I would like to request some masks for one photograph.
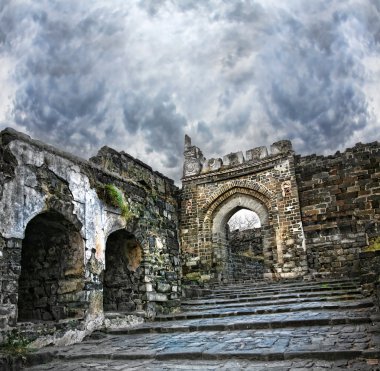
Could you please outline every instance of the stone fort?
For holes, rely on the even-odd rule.
[[[260,147],[243,152],[230,153],[220,158],[206,159],[199,148],[193,145],[189,136],[185,137],[182,189],[175,186],[174,182],[128,154],[104,147],[92,158],[84,160],[33,139],[12,129],[5,129],[0,134],[0,320],[2,333],[17,327],[38,326],[54,321],[63,323],[61,334],[50,335],[49,342],[59,344],[79,341],[94,330],[103,326],[107,312],[136,313],[146,318],[154,318],[157,314],[174,312],[179,306],[181,298],[197,288],[213,283],[247,280],[286,280],[330,276],[366,276],[363,285],[375,296],[378,289],[380,258],[375,248],[380,244],[380,147],[378,142],[362,144],[330,156],[296,155],[289,140],[273,143],[270,148]],[[257,213],[261,228],[231,232],[227,226],[228,219],[242,208]],[[71,335],[67,336],[67,323],[71,326]]]

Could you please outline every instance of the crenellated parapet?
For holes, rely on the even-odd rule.
[[[247,150],[245,156],[242,151],[227,154],[220,158],[216,158],[206,159],[203,155],[202,151],[197,147],[191,144],[191,138],[187,135],[185,135],[185,146],[184,155],[185,159],[184,163],[183,174],[183,178],[194,176],[224,169],[231,168],[245,164],[253,164],[274,158],[280,155],[286,155],[293,154],[292,144],[290,140],[283,140],[275,142],[270,146],[269,152],[266,146],[262,146]]]

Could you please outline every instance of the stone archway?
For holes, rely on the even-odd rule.
[[[240,263],[236,264],[236,258],[232,257],[228,247],[227,232],[226,226],[228,221],[234,213],[242,209],[250,210],[256,213],[260,219],[261,227],[262,251],[262,261],[258,262],[257,266],[264,266],[261,270],[263,275],[264,270],[269,271],[273,263],[273,251],[275,250],[273,229],[270,224],[270,216],[268,208],[263,201],[250,195],[237,192],[225,199],[215,208],[210,216],[212,236],[212,261],[218,280],[228,280],[234,278],[243,278],[234,269],[239,265],[241,269],[248,269],[248,266],[255,266],[253,260],[248,258],[244,259],[242,258]],[[263,278],[256,275],[251,278]],[[244,274],[245,278],[249,278]],[[244,267],[245,262],[247,265]]]
[[[83,301],[84,277],[84,241],[77,227],[56,211],[50,211],[39,214],[28,222],[25,232],[25,237],[22,242],[21,265],[21,272],[18,283],[19,287],[18,294],[18,321],[25,321],[56,320],[84,316],[85,305],[77,305]]]
[[[103,284],[103,305],[104,311],[112,311],[131,312],[141,308],[140,288],[143,283],[143,270],[141,263],[143,256],[143,250],[135,235],[124,229],[120,229],[111,233],[108,238],[106,243],[105,258],[105,268]]]

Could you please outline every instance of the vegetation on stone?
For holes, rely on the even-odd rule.
[[[15,357],[18,356],[24,357],[30,350],[28,346],[32,341],[22,334],[19,330],[14,329],[7,334],[5,342],[0,346],[0,352],[8,354]]]
[[[194,281],[202,282],[202,278],[200,273],[198,272],[190,272],[192,273],[188,273],[184,278],[185,280]]]
[[[363,250],[366,252],[375,251],[379,251],[380,249],[380,237],[378,237],[370,239],[368,247],[367,247]]]
[[[130,207],[128,203],[125,199],[122,191],[112,184],[108,184],[104,187],[108,197],[107,197],[110,202],[111,205],[120,209],[122,215],[126,222],[130,221],[134,216],[133,212],[130,209]]]

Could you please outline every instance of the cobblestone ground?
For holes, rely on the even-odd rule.
[[[245,370],[260,371],[269,370],[273,371],[302,370],[330,370],[332,369],[360,371],[380,370],[380,364],[377,359],[371,360],[342,360],[338,361],[310,360],[277,361],[269,362],[257,362],[241,359],[206,361],[191,360],[175,361],[139,360],[122,361],[114,360],[109,361],[83,360],[75,362],[55,362],[31,368],[30,370],[40,370],[69,371],[98,370],[124,371],[133,370],[156,370],[185,370],[189,371],[196,370],[210,371],[215,370]]]
[[[283,285],[269,285],[267,289],[260,286],[259,295],[252,287],[250,293],[245,287],[223,288],[206,297],[184,302],[184,312],[169,316],[161,316],[156,322],[143,324],[133,329],[113,329],[108,332],[97,332],[84,342],[68,347],[47,347],[34,354],[30,361],[34,365],[28,370],[55,370],[59,371],[100,370],[283,370],[316,370],[331,369],[380,370],[380,320],[370,299],[361,297],[356,282],[333,282],[321,284],[331,288],[322,292],[316,291],[316,295],[310,300],[310,292],[316,284],[303,283]],[[282,293],[289,291],[283,299],[267,303],[267,296],[276,296],[277,287]],[[228,311],[224,305],[225,301],[229,302]],[[341,297],[337,301],[337,289]]]

